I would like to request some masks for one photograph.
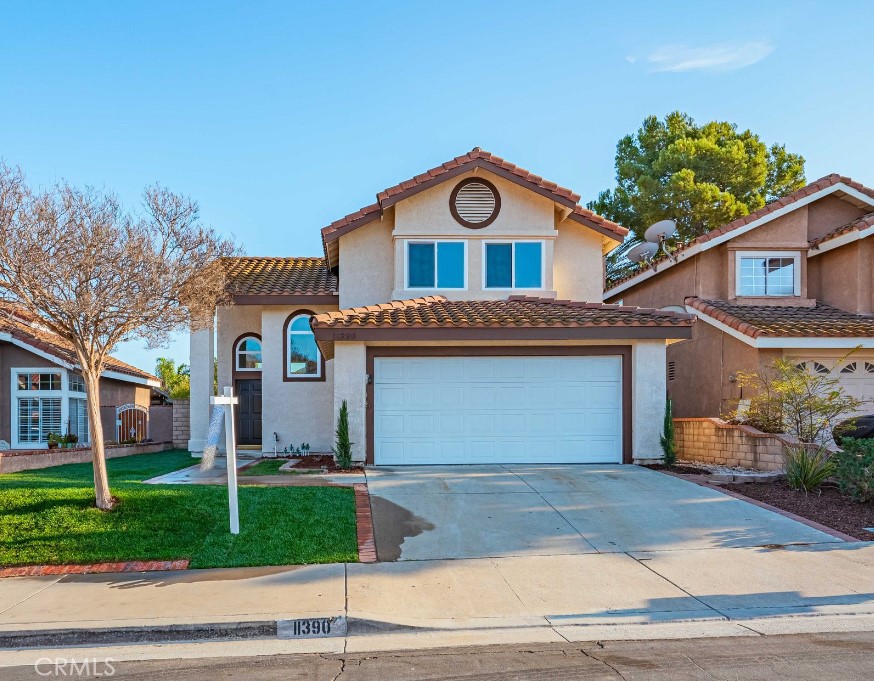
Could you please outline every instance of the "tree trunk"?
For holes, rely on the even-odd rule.
[[[100,410],[99,373],[83,370],[82,373],[86,389],[89,420],[90,437],[92,453],[93,473],[96,504],[97,508],[103,510],[112,510],[113,502],[110,491],[106,465],[104,440]]]

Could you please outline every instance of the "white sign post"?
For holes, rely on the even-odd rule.
[[[222,396],[214,396],[210,398],[212,405],[224,407],[227,466],[228,496],[229,500],[230,532],[235,535],[239,534],[239,520],[237,478],[236,449],[233,410],[233,406],[238,403],[238,398],[234,397],[231,387],[224,387]]]

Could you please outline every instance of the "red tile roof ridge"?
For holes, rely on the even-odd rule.
[[[573,202],[572,214],[623,237],[629,233],[627,229],[579,205],[580,195],[567,188],[545,179],[476,146],[470,151],[415,176],[391,186],[377,193],[376,202],[332,222],[322,229],[323,240],[334,232],[357,221],[383,211],[385,202],[389,199],[439,177],[461,166],[480,161],[490,164],[519,178],[551,193],[565,202]]]
[[[611,303],[580,301],[555,299],[546,297],[519,295],[512,295],[507,300],[512,301],[540,303],[590,309],[611,310],[630,312],[653,313],[683,317],[687,317],[688,313],[629,305],[620,305]]]

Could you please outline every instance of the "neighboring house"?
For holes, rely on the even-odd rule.
[[[782,356],[818,373],[832,373],[852,395],[869,400],[874,399],[874,241],[874,190],[839,175],[830,175],[680,248],[676,264],[662,258],[655,269],[646,268],[616,283],[605,294],[604,301],[688,311],[697,316],[692,339],[671,345],[667,352],[669,387],[677,417],[719,416],[732,408],[743,395],[735,380],[738,371],[760,371]],[[863,406],[863,413],[874,413],[874,404]],[[862,347],[843,361],[838,361],[857,346]]]
[[[620,244],[627,230],[579,206],[576,194],[477,148],[469,153],[379,193],[376,202],[322,229],[325,258],[239,257],[225,261],[234,304],[217,309],[218,387],[233,386],[240,400],[236,427],[238,444],[267,452],[309,443],[312,451],[330,452],[340,405],[347,401],[355,459],[377,464],[576,462],[625,462],[658,455],[665,391],[665,343],[691,337],[691,315],[603,305],[604,255]],[[191,334],[191,451],[203,451],[212,389],[213,329],[203,329]]]
[[[90,435],[85,388],[81,375],[77,373],[75,355],[69,343],[41,326],[27,314],[7,304],[0,306],[0,439],[8,443],[12,449],[39,449],[47,447],[48,434],[76,434],[82,443],[90,441]],[[148,438],[148,414],[151,401],[159,395],[160,381],[156,377],[110,356],[101,379],[100,394],[103,433],[106,440],[120,440],[118,420],[122,421],[126,439],[133,427],[137,438]]]

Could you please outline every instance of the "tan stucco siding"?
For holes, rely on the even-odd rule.
[[[389,209],[381,220],[355,230],[341,237],[339,241],[340,262],[339,283],[339,305],[342,309],[386,302],[392,299],[395,266],[392,239],[394,209]]]
[[[555,230],[554,205],[552,201],[514,183],[480,169],[480,173],[467,173],[442,183],[402,201],[395,205],[395,237],[416,236],[423,234],[462,237],[496,235],[540,236],[549,234]],[[456,222],[450,212],[449,201],[452,190],[463,180],[471,177],[480,177],[492,183],[498,191],[501,201],[500,211],[493,223],[482,229],[469,229]]]
[[[743,396],[736,382],[730,379],[739,371],[761,371],[781,355],[781,350],[759,350],[717,329],[700,319],[693,327],[693,338],[670,345],[667,349],[667,360],[669,367],[672,361],[675,378],[667,383],[668,391],[674,402],[674,414],[678,417],[711,417],[720,416],[733,407],[735,401]]]
[[[867,238],[860,241],[855,241],[839,248],[821,253],[809,259],[808,266],[808,295],[822,302],[846,310],[863,314],[874,313],[874,255],[874,240]]]
[[[217,360],[219,393],[225,386],[233,386],[234,354],[234,345],[238,338],[245,334],[252,334],[261,335],[261,306],[238,305],[219,307],[217,311],[217,346],[215,351]],[[257,374],[253,374],[253,378],[257,378]]]
[[[283,333],[285,322],[291,315],[300,311],[301,307],[263,306],[261,324],[263,344],[262,389],[262,411],[263,447],[265,451],[272,451],[274,431],[279,437],[279,451],[286,446],[297,446],[305,442],[310,444],[313,451],[329,452],[332,440],[333,386],[333,361],[325,362],[325,381],[284,381],[285,367]],[[335,310],[334,306],[306,306],[314,314]]]
[[[575,223],[565,221],[559,225],[557,238],[553,247],[553,285],[559,299],[566,299],[593,302],[601,302],[604,279],[604,259],[602,255],[602,236],[594,231]]]
[[[832,196],[828,196],[813,203],[808,206],[808,217],[807,240],[813,240],[823,236],[839,226],[851,222],[871,210],[869,209],[861,209],[844,200]]]

